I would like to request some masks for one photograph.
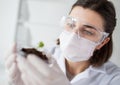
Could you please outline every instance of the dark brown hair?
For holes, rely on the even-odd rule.
[[[115,5],[111,4],[113,3],[107,0],[77,0],[77,2],[75,4],[74,3],[70,12],[72,11],[74,7],[79,6],[83,7],[83,8],[92,10],[98,13],[99,14],[100,14],[104,21],[104,31],[110,34],[109,35],[108,37],[110,38],[110,41],[99,50],[96,50],[93,55],[89,60],[90,64],[95,67],[98,67],[102,65],[109,60],[112,54],[113,50],[113,43],[112,38],[113,30],[115,29],[116,23],[116,14],[114,6]],[[56,40],[59,41],[59,40],[60,39]],[[93,17],[94,19],[94,16]],[[60,45],[60,42],[59,43]]]
[[[112,35],[114,28],[115,30],[116,22],[116,14],[114,6],[115,5],[111,4],[113,3],[107,0],[77,0],[77,1],[72,7],[71,12],[73,8],[77,6],[80,6],[86,9],[89,9],[94,11],[101,15],[102,19],[103,17],[104,23],[104,31],[110,34],[109,35],[108,37],[110,38],[110,41],[99,50],[96,50],[93,55],[89,60],[91,65],[95,67],[101,66],[103,64],[109,60],[113,51],[113,46]],[[94,16],[93,17],[94,19]]]

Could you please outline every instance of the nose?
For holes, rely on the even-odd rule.
[[[77,28],[76,26],[73,30],[74,33],[78,34],[79,30],[78,26]]]

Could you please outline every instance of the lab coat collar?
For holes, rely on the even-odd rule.
[[[74,77],[71,81],[71,83],[77,82],[78,81],[82,79],[89,78],[91,76],[90,73],[90,72],[94,72],[94,70],[96,74],[96,72],[99,73],[97,72],[102,73],[106,73],[106,68],[104,64],[103,66],[95,68],[96,67],[90,66],[88,67],[90,68],[88,68],[83,72],[80,73]]]
[[[81,79],[89,78],[90,74],[90,69],[86,69],[86,70],[76,75],[71,81],[71,83],[73,83],[80,80]]]
[[[99,67],[96,67],[90,66],[90,70],[102,73],[105,73],[103,74],[108,73],[106,71],[106,67],[107,66],[103,65]]]

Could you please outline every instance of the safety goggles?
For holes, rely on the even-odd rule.
[[[91,41],[98,43],[102,42],[109,34],[109,33],[104,32],[99,30],[99,29],[94,26],[93,26],[90,24],[83,22],[85,21],[79,20],[70,16],[63,16],[61,20],[61,24],[64,28],[66,30],[70,32],[76,32],[77,33],[79,37],[83,37]]]

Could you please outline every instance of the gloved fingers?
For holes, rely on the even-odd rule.
[[[31,85],[49,85],[45,83],[47,83],[46,80],[47,79],[42,78],[44,79],[41,79],[41,75],[38,79],[39,80],[37,80],[30,75],[28,75],[25,77],[29,80],[27,81],[31,81]],[[38,75],[37,74],[37,76],[38,76]]]
[[[16,80],[19,76],[20,75],[16,69],[16,66],[14,62],[9,70],[6,70],[6,71],[8,75],[8,80],[12,82],[15,82]]]
[[[16,54],[11,54],[13,55],[9,56],[5,63],[6,70],[7,69],[9,69],[16,60]]]
[[[27,59],[40,73],[43,74],[45,77],[49,77],[50,79],[54,79],[57,75],[54,75],[55,73],[61,74],[61,73],[63,74],[63,72],[61,70],[58,65],[56,61],[54,61],[53,65],[50,66],[49,65],[39,58],[37,56],[34,55],[29,55],[27,56]],[[54,76],[53,75],[54,75]]]
[[[11,67],[8,71],[8,75],[13,79],[15,79],[18,74],[18,69],[16,63],[13,63]]]
[[[51,53],[45,50],[43,52],[48,58],[50,62],[49,67],[50,67],[57,71],[61,70],[58,65],[56,61]]]
[[[24,83],[24,85],[36,85],[31,82],[30,77],[28,80],[28,78],[24,73],[23,75],[22,73],[21,78]]]
[[[30,85],[47,85],[51,84],[47,81],[50,81],[46,78],[42,76],[44,75],[39,75],[41,74],[35,76],[39,76],[38,77],[37,81],[32,75],[27,75],[28,80],[31,81],[32,84]],[[51,81],[52,81],[52,80],[51,79]]]
[[[39,83],[39,82],[43,84],[40,84],[40,85],[44,85],[43,82],[40,80],[45,79],[44,75],[38,72],[36,69],[37,69],[32,66],[26,59],[20,56],[18,57],[17,57],[18,66],[22,74],[24,74],[27,75],[28,80],[29,78],[32,78],[34,81],[33,81],[34,83]],[[36,84],[36,85],[39,85],[39,84]],[[40,81],[41,81],[41,82]]]
[[[31,55],[27,56],[27,59],[23,58],[24,57],[20,57],[18,58],[17,56],[18,65],[22,73],[23,75],[24,73],[27,77],[29,81],[30,79],[31,81],[33,84],[34,85],[55,85],[63,81],[65,81],[65,84],[66,85],[69,85],[67,84],[68,82],[68,81],[64,75],[60,75],[59,72],[54,71],[51,67],[47,66],[49,65],[37,57],[32,55],[30,56]],[[46,71],[47,75],[45,74],[44,75],[42,71],[41,73],[42,70],[39,69],[44,69],[43,71]],[[33,79],[32,81],[31,78]],[[44,67],[45,65],[45,68]],[[64,83],[62,84],[63,85]]]
[[[31,64],[42,74],[47,77],[49,76],[53,76],[50,74],[55,71],[49,67],[48,64],[41,59],[34,55],[28,55],[27,58],[28,62],[30,62],[30,64]]]

